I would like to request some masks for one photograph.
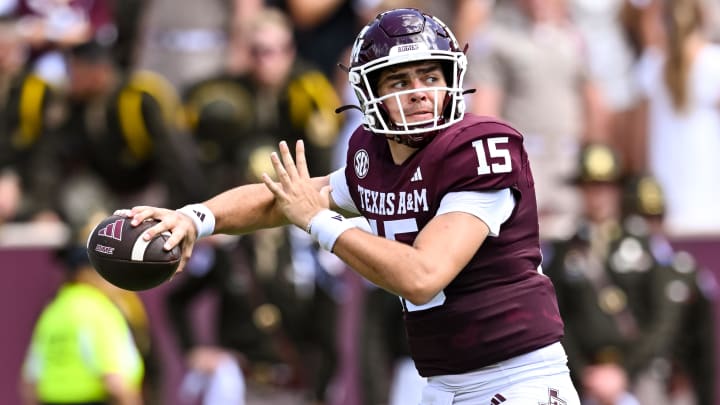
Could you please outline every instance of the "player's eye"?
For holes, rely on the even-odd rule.
[[[436,84],[441,81],[441,78],[439,74],[433,74],[426,76],[425,81],[428,84]]]
[[[400,89],[404,88],[408,86],[408,81],[406,80],[397,80],[391,83],[391,87],[394,89]]]

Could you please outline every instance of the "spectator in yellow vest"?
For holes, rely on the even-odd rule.
[[[144,374],[144,364],[129,327],[122,313],[110,298],[113,287],[101,278],[89,263],[84,246],[73,246],[63,250],[61,256],[66,279],[51,302],[44,308],[35,326],[22,371],[21,394],[25,405],[60,403],[88,404],[141,405],[141,386]]]

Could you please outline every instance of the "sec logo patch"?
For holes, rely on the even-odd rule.
[[[356,176],[360,179],[362,179],[366,177],[368,173],[369,169],[369,156],[365,149],[360,149],[355,153],[354,158],[354,167]]]

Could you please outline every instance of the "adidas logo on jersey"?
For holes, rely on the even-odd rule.
[[[120,241],[122,240],[122,230],[125,219],[119,219],[114,222],[107,225],[103,228],[98,231],[98,235],[111,238]]]
[[[422,174],[419,166],[416,170],[410,181],[412,182],[416,182],[424,180],[423,179]]]
[[[494,396],[491,400],[491,405],[498,405],[506,401],[506,398],[500,394],[498,393],[499,394],[495,394]]]

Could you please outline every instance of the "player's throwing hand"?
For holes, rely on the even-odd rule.
[[[278,206],[290,222],[303,229],[307,229],[311,219],[319,212],[329,207],[329,194],[331,190],[330,186],[323,187],[319,192],[314,186],[310,177],[305,156],[303,140],[297,140],[294,160],[285,140],[279,143],[279,156],[274,151],[270,157],[279,182],[274,182],[267,173],[263,173],[263,181],[267,187],[274,195]]]
[[[138,206],[128,210],[122,210],[116,211],[115,215],[123,215],[132,219],[132,225],[136,226],[141,223],[146,219],[153,218],[160,222],[148,229],[144,238],[149,241],[154,237],[165,232],[170,232],[170,236],[164,244],[166,250],[172,250],[176,245],[180,245],[182,249],[182,258],[177,270],[177,272],[181,272],[191,255],[194,244],[197,238],[197,230],[191,218],[187,215],[175,210],[145,206]]]

